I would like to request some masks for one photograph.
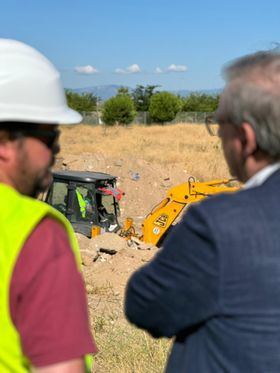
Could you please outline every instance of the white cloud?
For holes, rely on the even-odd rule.
[[[138,64],[132,64],[131,66],[127,67],[127,71],[130,73],[139,73],[141,70]]]
[[[155,72],[159,74],[162,73],[163,73],[163,71],[160,67],[156,67]]]
[[[120,68],[116,68],[115,71],[115,73],[121,74],[125,74],[127,72],[125,70]]]
[[[82,74],[86,74],[88,75],[98,73],[98,70],[94,67],[90,65],[85,65],[87,66],[78,66],[74,68],[76,69],[74,69],[77,73]]]
[[[187,66],[183,65],[179,65],[171,64],[167,69],[167,71],[172,72],[183,72],[187,71]]]
[[[133,65],[126,67],[128,68],[122,69],[124,68],[116,68],[115,71],[116,73],[121,74],[132,74],[141,72],[141,70],[138,64],[131,64]]]

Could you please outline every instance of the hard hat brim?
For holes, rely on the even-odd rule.
[[[12,121],[19,122],[27,122],[41,124],[60,124],[58,125],[76,124],[81,122],[83,118],[79,113],[72,109],[68,107],[63,107],[56,110],[48,111],[50,110],[38,110],[38,108],[27,108],[22,106],[18,107],[13,106],[12,112],[9,108],[5,108],[5,105],[0,105],[0,122]]]

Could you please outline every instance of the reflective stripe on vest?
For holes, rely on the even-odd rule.
[[[20,337],[11,319],[9,302],[10,284],[14,267],[20,252],[25,242],[31,233],[41,220],[47,215],[52,217],[60,222],[66,228],[72,249],[73,249],[79,268],[81,263],[77,240],[69,221],[55,209],[44,203],[21,195],[10,187],[0,183],[1,214],[0,215],[0,270],[0,328],[1,332],[0,343],[0,373],[10,372],[21,373],[30,371],[30,364],[27,359],[23,354],[20,341]]]

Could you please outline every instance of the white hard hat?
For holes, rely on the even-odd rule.
[[[0,38],[0,122],[12,121],[23,122],[57,124],[66,124],[79,123],[82,118],[80,114],[68,107],[63,87],[61,82],[59,73],[49,60],[33,48],[21,42],[14,40]]]

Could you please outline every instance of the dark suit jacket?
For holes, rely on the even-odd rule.
[[[176,337],[166,369],[167,373],[250,372],[280,372],[280,171],[277,171],[261,186],[238,192],[232,195],[223,195],[212,197],[195,206],[190,207],[180,223],[176,226],[165,244],[153,261],[134,274],[127,285],[125,311],[128,319],[139,327],[145,329],[155,337]]]

